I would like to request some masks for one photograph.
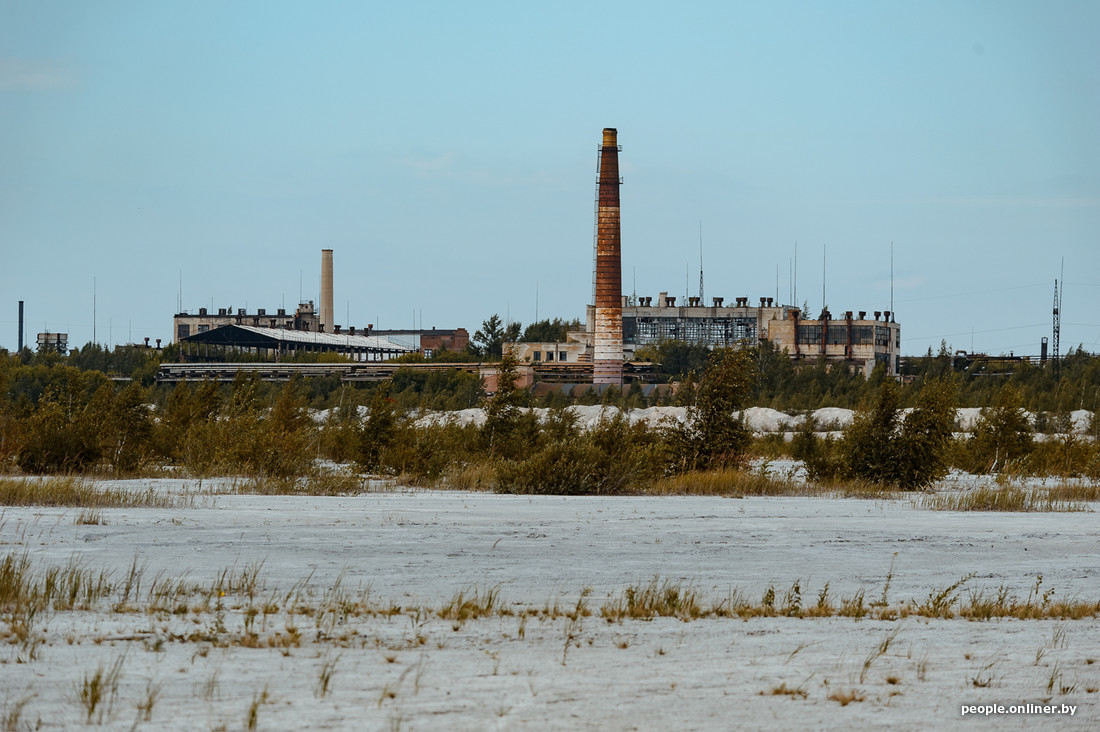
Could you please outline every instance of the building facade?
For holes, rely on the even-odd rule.
[[[836,317],[826,310],[813,319],[806,319],[799,308],[775,303],[773,298],[759,298],[759,304],[750,305],[748,297],[734,298],[732,305],[727,305],[724,298],[712,298],[711,306],[705,306],[698,297],[689,297],[686,303],[677,303],[677,298],[661,292],[658,297],[623,298],[623,340],[625,356],[631,360],[638,348],[667,341],[678,341],[715,347],[753,347],[767,340],[787,353],[792,359],[842,364],[867,376],[880,363],[894,376],[898,373],[900,350],[900,327],[890,311],[860,312],[848,311]],[[594,309],[589,305],[585,338],[591,344],[594,331]]]
[[[238,309],[234,313],[232,308],[218,308],[216,314],[203,307],[194,314],[183,312],[174,315],[173,343],[179,343],[182,339],[212,330],[223,325],[240,325],[310,332],[321,332],[320,319],[311,300],[300,304],[293,313],[289,313],[283,308],[279,308],[273,313],[261,308],[253,313],[248,313],[245,308]],[[348,332],[356,335],[356,328],[351,328]],[[367,331],[358,331],[365,336]]]

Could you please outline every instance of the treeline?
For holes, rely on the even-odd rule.
[[[1087,353],[1080,347],[1064,356],[1060,363],[1060,374],[1056,376],[1051,362],[1041,366],[1022,361],[1015,364],[1011,373],[988,373],[978,366],[956,369],[948,349],[944,345],[937,354],[905,358],[902,372],[903,384],[897,397],[902,408],[914,406],[921,390],[928,383],[945,379],[953,382],[958,407],[989,407],[996,401],[1000,392],[1006,388],[1018,394],[1024,408],[1037,414],[1064,415],[1080,408],[1094,412],[1100,410],[1100,358]],[[877,367],[866,380],[861,373],[851,374],[846,369],[820,361],[806,360],[795,362],[769,342],[751,349],[758,377],[751,398],[754,406],[768,407],[789,413],[800,413],[824,407],[862,408],[873,401],[887,376],[884,367]],[[658,371],[665,379],[680,380],[698,370],[705,361],[709,351],[703,346],[672,341],[638,350],[635,360],[656,362]]]
[[[239,476],[288,489],[325,475],[324,460],[356,464],[363,473],[403,477],[405,481],[511,492],[611,494],[644,490],[667,478],[739,468],[750,455],[788,455],[803,460],[814,481],[861,481],[910,489],[926,486],[951,466],[981,472],[1100,477],[1100,444],[1069,433],[1036,443],[1024,414],[1025,392],[1010,380],[1001,386],[970,440],[952,438],[962,379],[958,374],[928,375],[905,387],[886,377],[863,382],[865,402],[854,424],[838,439],[822,438],[809,418],[790,444],[780,434],[754,438],[733,413],[757,402],[766,351],[718,349],[684,381],[675,398],[687,407],[687,422],[655,428],[617,416],[585,431],[562,402],[540,423],[529,391],[514,388],[515,361],[507,354],[500,364],[502,388],[485,399],[476,376],[459,372],[436,374],[399,371],[392,380],[367,388],[337,384],[322,397],[316,379],[275,385],[240,374],[232,384],[203,383],[148,387],[137,381],[123,383],[68,365],[24,364],[12,356],[0,362],[0,465],[28,473],[156,474],[170,469],[191,476]],[[481,405],[485,419],[482,425],[419,418],[408,406],[438,398],[438,409]],[[327,412],[310,412],[310,398],[328,402]],[[914,407],[903,419],[901,407]]]
[[[502,387],[483,403],[486,418],[482,427],[448,423],[420,426],[392,395],[400,380],[383,382],[370,392],[370,406],[363,415],[351,386],[340,388],[340,402],[319,422],[309,412],[303,382],[296,378],[283,385],[268,385],[242,373],[226,388],[210,382],[176,385],[159,404],[151,404],[152,389],[134,381],[120,387],[99,372],[58,365],[36,402],[6,399],[0,405],[0,463],[31,473],[108,473],[118,475],[146,474],[170,467],[192,476],[241,476],[257,480],[294,481],[319,475],[319,458],[355,463],[366,473],[403,476],[414,481],[449,480],[452,484],[521,492],[620,493],[668,473],[738,466],[745,458],[750,433],[732,414],[745,403],[753,374],[747,352],[719,351],[701,375],[695,391],[696,417],[677,429],[653,430],[617,418],[591,431],[582,431],[569,411],[557,410],[546,425],[525,407],[530,395],[514,386],[517,365],[509,355],[500,363]],[[0,384],[8,395],[25,365],[0,370]]]
[[[1041,367],[1025,361],[1014,364],[1012,373],[989,373],[976,366],[960,368],[944,344],[938,353],[904,359],[902,371],[904,382],[897,398],[903,407],[913,406],[925,382],[951,379],[959,407],[990,407],[1005,387],[1018,394],[1026,409],[1046,419],[1063,419],[1074,410],[1100,411],[1100,359],[1078,348],[1062,358],[1058,377],[1051,362]],[[868,378],[838,366],[810,360],[795,362],[767,341],[749,351],[755,372],[750,403],[797,415],[826,406],[856,409],[870,405],[886,377],[885,368],[878,368]],[[9,401],[37,403],[49,383],[68,379],[66,368],[108,376],[130,378],[152,387],[160,363],[177,361],[180,355],[175,345],[159,350],[124,345],[111,350],[89,343],[64,357],[54,353],[35,354],[28,350],[13,355],[0,350],[0,370],[7,374],[4,394]],[[402,407],[447,410],[475,407],[482,395],[477,377],[460,372],[426,375],[411,369],[395,377],[391,395]],[[582,327],[578,321],[542,320],[521,330],[514,323],[510,333],[495,316],[485,322],[473,347],[461,352],[440,351],[428,359],[413,353],[395,360],[401,363],[497,360],[508,339],[564,340],[565,331]],[[687,385],[686,393],[709,357],[711,350],[699,345],[671,341],[638,349],[635,360],[652,362],[659,382]],[[555,392],[541,399],[539,406],[555,407],[570,404],[611,404],[626,409],[665,404],[687,404],[687,400],[665,392],[661,397],[644,399],[639,383],[599,392],[576,390],[571,398]],[[309,379],[303,386],[305,399],[312,408],[328,408],[351,399],[365,405],[370,399],[369,388],[346,394],[338,377]],[[300,354],[289,362],[346,361],[336,354]],[[169,389],[159,385],[149,398],[161,405]],[[256,361],[258,357],[241,353],[238,361]],[[1051,427],[1040,423],[1041,431]]]

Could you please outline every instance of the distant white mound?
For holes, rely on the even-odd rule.
[[[643,422],[653,428],[665,423],[682,424],[686,419],[686,408],[675,406],[655,406],[642,409],[636,409],[627,413],[627,418],[633,423]]]
[[[846,428],[852,423],[855,413],[853,410],[841,408],[830,407],[816,410],[812,413],[818,427],[822,429],[831,427],[835,425],[836,428]]]
[[[746,426],[755,432],[774,432],[785,431],[793,421],[791,416],[771,408],[759,407],[751,407],[743,411]]]

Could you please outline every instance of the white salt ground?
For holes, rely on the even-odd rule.
[[[19,645],[0,645],[0,703],[8,713],[23,698],[22,720],[41,729],[74,729],[86,724],[76,690],[83,677],[122,658],[119,694],[104,719],[104,729],[241,729],[256,698],[257,729],[792,729],[1096,729],[1100,712],[1100,624],[1094,620],[969,622],[961,620],[856,621],[849,619],[656,620],[609,623],[597,616],[600,604],[626,587],[659,575],[717,601],[736,587],[755,600],[771,585],[781,597],[797,580],[805,605],[827,584],[834,601],[863,589],[869,603],[882,597],[891,561],[895,562],[887,600],[923,600],[973,572],[967,587],[1026,595],[1038,574],[1057,597],[1100,598],[1100,562],[1095,513],[965,514],[918,510],[910,500],[878,501],[811,498],[735,499],[688,497],[573,498],[388,490],[352,497],[199,496],[188,509],[104,509],[105,525],[76,525],[73,509],[7,508],[0,517],[0,539],[7,553],[27,554],[39,568],[77,558],[89,567],[122,574],[136,555],[151,579],[157,573],[209,583],[223,570],[263,561],[261,598],[282,597],[305,578],[317,599],[334,586],[365,588],[380,602],[439,607],[461,590],[497,588],[509,607],[574,606],[586,587],[592,615],[576,622],[499,617],[462,623],[405,615],[326,621],[303,616],[296,620],[303,644],[288,651],[170,640],[214,624],[214,616],[66,611],[39,620],[46,638],[35,660],[17,664]],[[1075,716],[961,717],[962,704],[1072,704]],[[180,494],[195,488],[192,482],[161,480],[127,484]],[[147,698],[149,683],[161,689],[149,723],[140,721],[136,705]],[[240,607],[222,613],[229,634],[243,629]],[[333,664],[330,692],[322,697],[317,685],[325,664]],[[958,490],[975,485],[964,476],[954,476]],[[317,640],[320,630],[345,641]],[[829,696],[859,698],[844,706]],[[770,471],[798,467],[769,462]]]

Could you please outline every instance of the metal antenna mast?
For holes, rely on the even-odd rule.
[[[1057,380],[1060,376],[1060,316],[1062,297],[1064,290],[1064,259],[1063,257],[1061,270],[1062,284],[1062,291],[1059,290],[1059,280],[1055,280],[1054,291],[1053,314],[1053,344],[1054,375]]]
[[[798,256],[797,251],[797,241],[795,241],[794,250],[793,279],[793,286],[792,305],[798,308],[797,287],[797,260]]]
[[[699,298],[701,306],[704,299],[704,286],[703,263],[703,249],[702,238],[701,219],[699,225],[699,236],[700,258]]]
[[[891,313],[894,313],[894,244],[891,240],[890,257],[890,307]]]

